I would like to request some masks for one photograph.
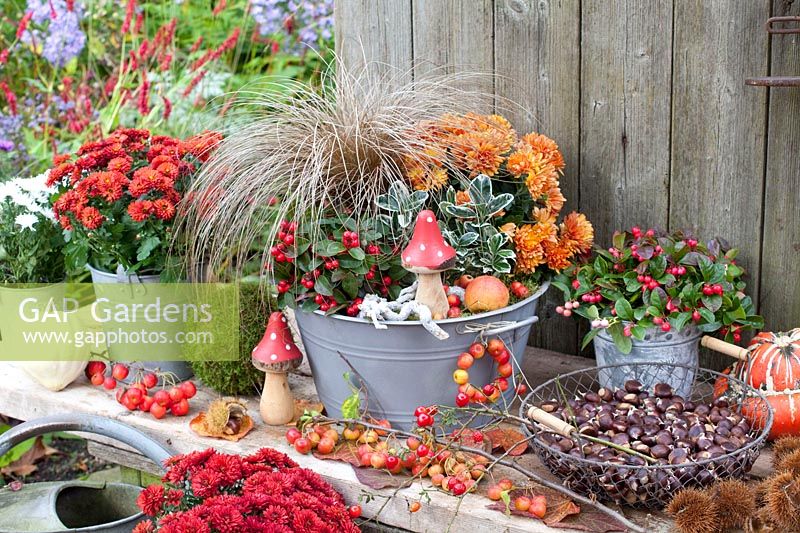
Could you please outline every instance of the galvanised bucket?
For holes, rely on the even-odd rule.
[[[86,265],[91,274],[92,282],[96,284],[110,283],[147,284],[160,283],[160,275],[145,275],[127,274],[122,266],[118,266],[116,274],[99,270],[90,265]],[[191,367],[187,362],[180,360],[173,361],[153,361],[140,363],[145,370],[169,372],[175,375],[178,381],[183,381],[192,377],[193,373]],[[115,360],[113,349],[108,351],[111,359]],[[129,382],[133,377],[132,373],[130,378],[122,381]]]
[[[407,429],[412,426],[414,409],[418,406],[435,404],[453,406],[458,389],[452,378],[458,355],[477,339],[478,333],[465,331],[466,325],[487,325],[498,323],[496,327],[489,326],[483,333],[484,338],[500,337],[511,350],[516,375],[532,326],[538,319],[535,315],[539,300],[550,285],[546,281],[534,294],[522,301],[499,310],[466,317],[436,321],[438,325],[450,335],[447,340],[439,340],[425,330],[419,321],[385,322],[387,329],[378,329],[368,320],[338,315],[325,316],[322,312],[305,313],[298,310],[295,315],[319,397],[330,417],[340,418],[342,402],[357,389],[361,390],[362,406],[366,404],[372,417],[388,419],[395,428]],[[469,370],[470,382],[479,387],[494,380],[498,369],[489,355],[477,360]],[[506,394],[510,399],[514,389],[512,384]],[[351,375],[348,382],[344,377],[345,373]]]
[[[601,331],[593,340],[598,367],[644,363],[661,363],[678,365],[674,371],[667,370],[667,366],[652,376],[650,382],[643,384],[647,390],[657,383],[662,382],[671,384],[679,396],[688,397],[696,368],[699,363],[699,340],[703,333],[690,325],[677,332],[664,332],[659,328],[648,329],[643,340],[632,339],[632,351],[628,354],[623,354],[618,350],[611,337],[606,331]],[[622,388],[626,380],[630,379],[631,371],[627,366],[616,366],[611,370],[602,370],[598,372],[598,381],[603,388]]]
[[[70,481],[26,484],[16,491],[6,490],[0,492],[0,531],[7,533],[52,533],[66,531],[85,533],[128,533],[140,522],[146,518],[136,505],[136,500],[142,488],[126,484]],[[132,446],[163,469],[165,462],[174,452],[141,432],[120,422],[103,417],[90,415],[55,415],[21,424],[0,435],[0,456],[25,440],[48,433],[64,431],[81,431],[103,435]]]

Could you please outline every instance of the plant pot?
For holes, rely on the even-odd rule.
[[[367,404],[371,417],[388,419],[393,427],[407,429],[413,425],[413,412],[417,406],[437,404],[453,406],[458,387],[452,380],[458,354],[466,350],[479,334],[463,329],[468,324],[486,324],[501,323],[484,331],[484,338],[500,337],[512,351],[515,374],[525,349],[532,324],[539,320],[535,315],[539,299],[550,286],[546,281],[532,296],[509,307],[473,316],[437,321],[438,325],[450,335],[447,340],[439,340],[426,331],[419,321],[385,322],[387,329],[376,329],[371,321],[339,315],[326,315],[320,311],[309,313],[297,311],[295,315],[319,397],[329,416],[340,418],[342,402],[356,389],[361,389],[362,405]],[[478,387],[490,382],[496,377],[496,368],[491,357],[485,355],[469,369],[470,381]],[[508,401],[514,395],[513,384],[505,394]],[[351,377],[347,382],[343,376],[348,373]]]
[[[87,361],[76,360],[75,353],[67,354],[64,350],[75,350],[74,345],[56,346],[46,353],[42,353],[40,360],[12,361],[14,365],[26,372],[30,377],[43,386],[52,391],[58,391],[63,389],[83,373]],[[17,287],[0,284],[0,305],[4,308],[18,308],[25,299],[34,298],[44,307],[50,301],[54,302],[56,310],[63,310],[64,300],[66,296],[66,285],[62,283],[56,283],[47,285],[37,285],[33,287]]]
[[[601,331],[593,340],[597,364],[598,367],[643,363],[663,363],[682,366],[670,372],[666,367],[653,375],[649,382],[643,384],[646,389],[659,382],[672,384],[678,395],[688,398],[689,386],[693,381],[694,369],[699,365],[699,341],[703,333],[690,325],[677,332],[664,332],[657,328],[648,329],[643,340],[632,339],[632,351],[627,355],[619,351],[607,331]],[[617,366],[612,369],[599,371],[598,378],[600,385],[607,388],[622,388],[626,380],[631,379],[631,369],[626,366]]]
[[[90,265],[86,265],[91,274],[92,282],[96,284],[116,283],[117,284],[149,284],[160,283],[160,275],[147,275],[127,274],[122,266],[118,266],[116,273],[112,273],[99,270]],[[191,378],[193,374],[191,367],[186,361],[180,360],[171,361],[165,360],[163,361],[152,361],[140,363],[145,370],[154,371],[170,372],[175,375],[178,380],[182,381]],[[108,356],[113,360],[118,360],[115,356],[113,347],[109,347]],[[127,383],[134,378],[133,372],[127,380],[122,380]]]

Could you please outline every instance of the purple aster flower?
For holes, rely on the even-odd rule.
[[[7,152],[14,150],[15,146],[14,142],[10,140],[6,139],[0,139],[0,151]]]
[[[40,28],[46,26],[45,30],[36,28],[24,34],[22,41],[27,43],[37,42],[42,44],[42,54],[54,67],[62,67],[82,51],[86,43],[86,37],[80,27],[80,21],[84,13],[84,8],[80,2],[76,2],[72,11],[67,10],[66,0],[27,0],[27,11],[32,12],[32,23]]]
[[[250,12],[257,24],[261,35],[266,36],[276,35],[285,32],[287,28],[286,21],[290,20],[294,38],[287,41],[288,51],[301,52],[307,47],[318,48],[320,41],[326,41],[332,39],[333,17],[333,0],[251,0]]]

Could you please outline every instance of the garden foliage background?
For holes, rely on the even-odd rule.
[[[86,141],[119,127],[148,128],[155,134],[185,137],[207,129],[224,129],[224,119],[233,106],[242,104],[232,92],[257,86],[264,91],[263,80],[281,77],[317,83],[332,46],[333,0],[157,0],[0,0],[0,181],[19,175],[35,175],[50,167],[54,155],[73,152]],[[270,90],[278,90],[279,84],[269,84]]]

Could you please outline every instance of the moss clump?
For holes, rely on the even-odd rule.
[[[196,361],[191,363],[195,375],[204,383],[224,395],[243,395],[259,393],[263,380],[263,374],[251,364],[251,352],[263,336],[271,311],[275,306],[271,297],[262,293],[258,283],[242,282],[240,286],[240,325],[239,346],[240,356],[238,361]]]

